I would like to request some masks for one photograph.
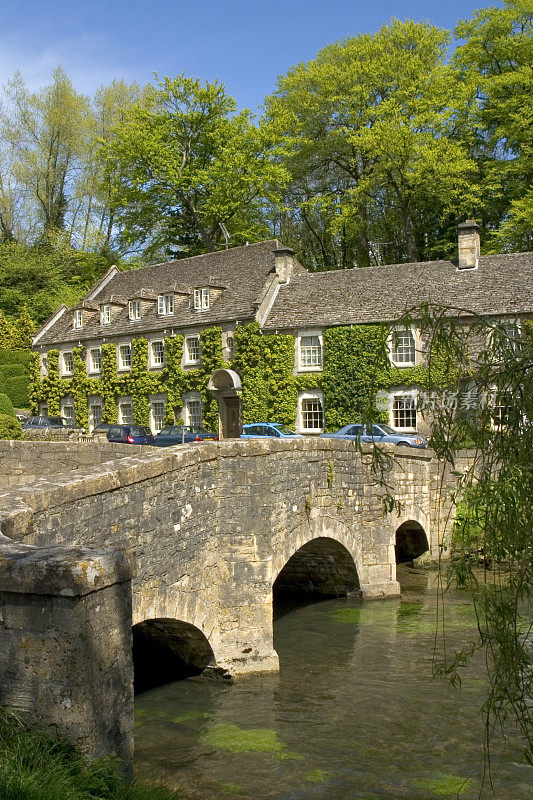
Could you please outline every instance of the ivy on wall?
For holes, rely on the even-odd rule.
[[[218,403],[207,390],[209,378],[217,369],[230,367],[240,373],[243,389],[243,422],[274,421],[295,427],[298,393],[308,390],[323,389],[326,430],[332,430],[375,414],[375,393],[396,386],[425,386],[431,376],[431,385],[444,387],[457,379],[457,369],[444,354],[434,356],[430,368],[421,365],[410,368],[398,368],[390,364],[387,352],[388,326],[379,324],[334,327],[323,331],[324,361],[322,373],[295,374],[295,340],[293,334],[263,334],[257,323],[236,326],[235,335],[235,351],[231,364],[223,361],[222,330],[218,327],[209,328],[200,333],[201,363],[195,368],[182,368],[184,336],[165,337],[165,365],[161,370],[148,367],[148,341],[142,338],[132,340],[132,368],[121,374],[117,370],[117,346],[111,342],[102,345],[102,365],[100,378],[87,377],[85,364],[86,352],[82,347],[73,349],[74,370],[71,378],[60,378],[57,349],[48,352],[48,376],[40,378],[37,355],[32,368],[31,408],[36,412],[39,402],[48,402],[49,414],[60,414],[61,398],[70,396],[74,399],[78,424],[86,426],[88,422],[88,396],[102,397],[104,422],[116,422],[118,397],[132,397],[135,423],[145,425],[150,424],[150,396],[165,393],[167,397],[164,422],[169,425],[182,414],[183,396],[190,392],[197,392],[201,395],[204,425],[211,430],[218,430]],[[388,415],[382,413],[376,417],[385,421]]]

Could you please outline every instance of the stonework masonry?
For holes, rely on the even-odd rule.
[[[305,563],[330,594],[346,594],[348,567],[352,564],[351,587],[367,598],[399,595],[394,551],[396,530],[404,521],[413,520],[424,528],[432,554],[438,555],[440,511],[435,499],[439,473],[430,452],[388,448],[393,457],[386,475],[387,489],[378,483],[372,468],[372,448],[366,445],[360,453],[349,441],[304,438],[291,440],[240,440],[158,450],[147,448],[131,456],[39,480],[37,485],[18,486],[0,494],[0,609],[0,702],[23,709],[59,726],[88,753],[115,752],[127,762],[132,743],[131,626],[149,620],[178,620],[194,627],[206,637],[218,668],[234,675],[278,668],[272,638],[273,584],[286,565],[304,547]],[[106,708],[107,729],[99,728],[90,708]],[[384,498],[388,490],[402,509],[385,515]],[[298,573],[298,563],[293,559],[285,576]],[[336,571],[323,575],[336,559]],[[132,566],[133,554],[137,564],[136,577]]]

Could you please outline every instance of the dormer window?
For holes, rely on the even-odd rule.
[[[76,328],[81,328],[83,325],[83,310],[81,309],[76,309],[74,312],[73,323],[73,327]]]
[[[169,293],[167,294],[163,294],[158,296],[158,315],[162,316],[166,316],[174,314],[174,293]]]
[[[130,300],[128,304],[128,317],[130,321],[139,320],[141,317],[141,300]]]
[[[208,287],[203,288],[199,288],[194,290],[194,309],[199,311],[204,310],[208,310],[210,307],[210,291]]]
[[[110,304],[103,304],[100,308],[100,320],[102,325],[110,324],[111,320],[111,308]]]

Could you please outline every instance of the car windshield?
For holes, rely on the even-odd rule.
[[[385,433],[389,435],[397,435],[397,431],[396,431],[389,426],[385,424],[380,423],[379,428]]]
[[[136,426],[132,426],[129,431],[131,436],[151,436],[151,430],[147,427]]]
[[[274,427],[282,434],[287,435],[296,435],[294,431],[292,431],[289,427],[282,424],[278,424]]]
[[[49,417],[50,422],[56,425],[67,426],[72,426],[73,424],[72,420],[70,420],[66,418],[61,417],[57,417],[53,416],[55,417]]]

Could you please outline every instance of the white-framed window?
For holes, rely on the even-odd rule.
[[[67,419],[75,423],[75,412],[74,401],[70,398],[65,398],[61,403],[61,415]]]
[[[40,373],[41,377],[46,377],[48,374],[49,365],[49,361],[47,355],[42,355],[40,358]]]
[[[298,369],[309,371],[322,369],[323,355],[322,336],[317,332],[307,332],[298,336]]]
[[[150,400],[150,415],[151,429],[154,434],[162,430],[164,426],[165,400],[163,397],[156,397]]]
[[[82,328],[83,326],[83,310],[81,309],[77,309],[74,311],[73,322],[73,327],[76,328]]]
[[[102,422],[103,406],[101,398],[89,398],[88,409],[89,413],[88,416],[89,430],[92,431],[96,427]]]
[[[200,339],[199,336],[189,336],[185,338],[184,349],[184,359],[186,364],[196,364],[200,363],[201,357]]]
[[[520,339],[521,335],[520,323],[516,320],[504,320],[496,324],[490,334],[489,343],[494,358],[498,360],[502,360],[519,352],[522,346]]]
[[[132,321],[141,319],[141,301],[137,299],[135,300],[130,300],[128,303],[128,320]]]
[[[97,373],[101,371],[102,365],[102,360],[101,347],[91,348],[89,351],[89,371],[92,373]]]
[[[163,316],[174,315],[174,293],[168,293],[166,294],[162,294],[158,296],[158,315]]]
[[[118,416],[119,424],[133,424],[133,403],[131,399],[120,399],[118,405]]]
[[[210,307],[210,291],[208,286],[203,288],[198,288],[194,290],[194,310],[208,310]]]
[[[165,364],[164,341],[162,340],[151,341],[151,365],[155,367],[163,366]]]
[[[410,328],[398,328],[391,331],[390,346],[390,355],[392,363],[398,366],[414,366],[416,362],[416,340],[414,331]]]
[[[229,359],[233,359],[235,352],[235,339],[233,335],[228,335],[226,339],[226,345]]]
[[[70,351],[66,351],[62,353],[62,367],[63,367],[62,371],[63,375],[69,375],[73,374],[74,368],[73,353]]]
[[[119,345],[118,352],[118,368],[121,370],[127,370],[131,369],[132,365],[132,349],[131,344],[123,344]]]
[[[392,396],[391,413],[390,423],[393,428],[402,431],[416,431],[417,427],[417,403],[416,394],[410,393],[395,392]]]
[[[48,416],[48,405],[46,404],[40,404],[39,407],[39,415],[42,416]]]
[[[100,306],[100,321],[102,325],[109,324],[111,321],[111,304],[104,304]]]
[[[201,395],[196,392],[188,394],[184,398],[184,416],[185,424],[194,427],[202,427],[202,404]]]
[[[323,398],[322,392],[317,391],[313,392],[311,391],[300,394],[298,402],[298,427],[300,432],[313,433],[321,433],[324,429],[324,421]]]

